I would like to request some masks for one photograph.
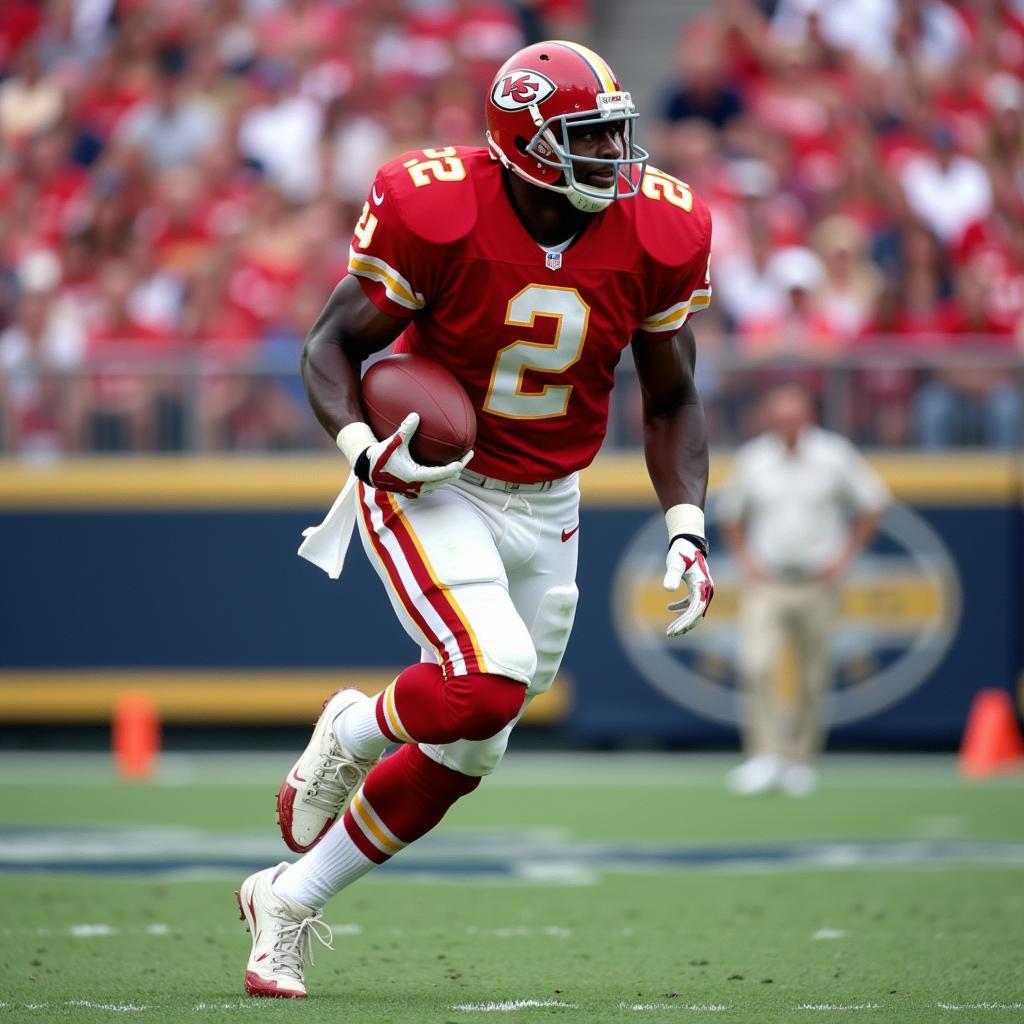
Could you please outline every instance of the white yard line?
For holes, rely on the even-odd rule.
[[[63,1006],[95,1009],[113,1012],[122,1012],[127,1013],[142,1012],[155,1008],[150,1005],[138,1005],[131,1003],[99,1003],[86,1000],[71,1000],[65,1002]]]
[[[158,1008],[154,1005],[146,1004],[139,1005],[132,1003],[102,1003],[85,1000],[69,1000],[62,1003],[52,1003],[47,1002],[18,1004],[16,1003],[0,1002],[0,1009],[15,1009],[19,1007],[26,1010],[46,1010],[52,1008],[64,1007],[94,1009],[110,1012],[128,1013],[143,1012]]]
[[[569,886],[591,886],[597,883],[597,872],[586,865],[567,860],[560,862],[538,863],[521,863],[517,866],[516,875],[525,882],[551,883]]]
[[[64,1007],[95,1010],[116,1013],[141,1013],[164,1008],[158,1004],[106,1003],[87,1000],[68,1000],[59,1003],[41,1002],[19,1003],[0,1000],[0,1010],[17,1009],[40,1011]],[[448,1009],[468,1013],[497,1013],[549,1008],[579,1010],[581,1004],[552,999],[517,999],[500,1001],[453,1004]],[[618,1009],[636,1012],[679,1011],[693,1013],[716,1013],[729,1011],[730,1007],[724,1004],[693,1004],[672,1002],[648,1003],[619,1002]],[[937,1002],[935,1008],[947,1011],[1024,1011],[1024,1002],[1003,1003],[983,1001],[971,1003]],[[805,1003],[794,1007],[794,1011],[817,1012],[850,1012],[883,1009],[883,1005],[878,1003],[841,1004],[833,1003]],[[192,1006],[193,1012],[260,1009],[266,1004],[260,999],[240,999],[232,1002],[198,1002]]]
[[[542,1000],[526,999],[495,1002],[454,1004],[449,1009],[465,1012],[509,1012],[517,1010],[532,1008],[552,1008],[579,1009],[579,1004],[565,1002],[557,1000]]]
[[[1020,1002],[1010,1003],[1000,1003],[986,1002],[963,1004],[955,1004],[940,1002],[936,1004],[937,1008],[949,1011],[980,1010],[1019,1010],[1024,1009],[1024,1003]]]
[[[202,1002],[195,1004],[192,1008],[194,1012],[227,1010],[236,1009],[244,1010],[260,1008],[265,1002],[258,998],[251,998],[247,1000],[239,1000],[232,1002],[210,1003]]]
[[[117,934],[118,930],[108,924],[98,923],[89,923],[85,924],[77,924],[70,926],[69,931],[72,936],[78,938],[90,938],[111,936]]]
[[[833,940],[847,937],[847,931],[840,929],[820,928],[811,935],[811,940]]]
[[[823,1011],[827,1012],[836,1011],[854,1011],[876,1009],[882,1009],[881,1004],[874,1003],[854,1004],[838,1004],[825,1003],[821,1004],[802,1004],[796,1009],[808,1011]]]
[[[665,1003],[620,1003],[618,1008],[639,1012],[671,1010],[699,1013],[724,1012],[728,1010],[728,1006],[721,1004],[687,1004]]]

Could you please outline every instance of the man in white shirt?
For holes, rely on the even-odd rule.
[[[725,537],[739,562],[742,578],[739,618],[741,680],[744,689],[743,738],[747,760],[730,774],[729,784],[737,793],[754,794],[779,786],[790,795],[803,795],[815,788],[813,761],[824,742],[821,703],[831,679],[831,636],[838,608],[840,583],[851,564],[872,537],[889,499],[885,485],[846,439],[815,426],[812,399],[797,386],[783,386],[771,392],[764,400],[764,432],[737,451],[732,473],[719,504],[719,517]],[[797,691],[784,701],[778,691],[776,670],[788,640],[796,660]]]

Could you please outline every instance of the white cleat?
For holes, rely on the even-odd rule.
[[[732,792],[745,796],[762,794],[777,786],[782,779],[783,763],[780,758],[770,754],[764,754],[753,757],[728,773],[727,784]]]
[[[346,808],[352,796],[380,758],[361,759],[345,751],[338,743],[333,728],[334,719],[346,709],[357,702],[371,699],[358,690],[346,689],[337,692],[325,701],[322,714],[317,721],[310,741],[280,787],[277,799],[278,822],[285,844],[296,853],[305,853],[314,847]]]
[[[272,887],[273,880],[289,865],[282,863],[249,876],[235,894],[242,919],[252,936],[252,948],[246,968],[245,989],[249,996],[304,999],[308,996],[303,977],[306,958],[312,963],[312,937],[328,948],[333,948],[331,928],[322,921],[321,913],[274,894]]]
[[[792,797],[802,797],[810,795],[816,789],[816,772],[810,765],[794,762],[788,764],[783,768],[781,778],[781,786],[784,793]]]

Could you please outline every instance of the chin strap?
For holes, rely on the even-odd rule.
[[[612,198],[603,199],[581,193],[575,190],[572,186],[568,186],[566,196],[571,205],[578,210],[585,213],[593,213],[600,212],[608,208],[614,202]]]

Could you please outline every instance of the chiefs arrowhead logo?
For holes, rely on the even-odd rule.
[[[508,111],[517,111],[542,102],[555,92],[556,86],[551,80],[538,72],[526,70],[513,70],[502,76],[495,84],[491,94],[491,100],[499,108]]]

